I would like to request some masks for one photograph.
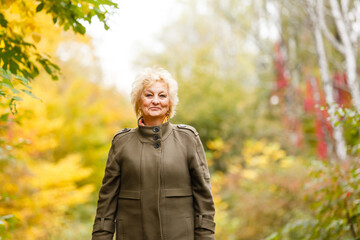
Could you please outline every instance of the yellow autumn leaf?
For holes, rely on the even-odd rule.
[[[30,166],[31,169],[34,174],[33,185],[43,189],[49,187],[60,186],[82,180],[89,176],[91,173],[91,169],[81,167],[81,154],[73,154],[67,156],[59,161],[58,163],[37,163]]]
[[[31,36],[32,36],[32,40],[33,39],[35,43],[39,43],[41,39],[41,35],[35,32],[33,32]]]

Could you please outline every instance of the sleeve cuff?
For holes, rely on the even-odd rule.
[[[93,235],[94,233],[103,232],[107,232],[113,234],[115,231],[115,223],[112,219],[108,219],[102,218],[96,221],[95,222],[93,228]]]
[[[213,234],[215,231],[215,222],[209,219],[205,218],[204,219],[202,215],[198,215],[200,216],[196,216],[195,221],[195,229],[205,229],[211,231]]]
[[[92,240],[113,240],[113,234],[108,232],[103,232],[101,233],[93,233],[92,238]]]

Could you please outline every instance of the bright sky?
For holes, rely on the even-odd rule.
[[[114,15],[110,16],[108,23],[110,27],[109,31],[104,30],[102,24],[94,23],[87,27],[87,33],[91,35],[94,40],[95,54],[100,58],[104,79],[106,85],[115,85],[118,90],[128,95],[131,89],[131,84],[136,74],[132,67],[133,62],[138,55],[139,51],[144,48],[138,46],[144,46],[150,48],[155,48],[160,46],[156,40],[156,36],[161,30],[161,29],[174,20],[181,12],[179,4],[174,0],[114,0],[118,3],[119,8]]]

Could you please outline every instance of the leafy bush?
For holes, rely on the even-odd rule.
[[[336,160],[320,161],[313,161],[309,173],[310,180],[304,187],[310,191],[305,199],[309,204],[312,214],[308,217],[293,220],[278,232],[273,234],[267,238],[267,240],[288,239],[294,240],[299,239],[328,239],[360,239],[360,168],[359,147],[359,140],[360,114],[356,111],[344,108],[336,107],[335,112],[340,119],[336,124],[341,124],[344,128],[347,135],[348,146],[350,156],[347,161],[341,162]]]

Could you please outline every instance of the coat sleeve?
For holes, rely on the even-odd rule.
[[[113,141],[109,152],[105,170],[105,173],[99,193],[96,215],[93,227],[92,240],[112,240],[115,229],[115,220],[117,209],[117,200],[120,188],[120,167],[118,162],[116,159],[116,155],[115,146]]]
[[[211,191],[210,176],[203,147],[203,146],[198,135],[196,135],[196,147],[195,152],[192,156],[190,163],[191,182],[194,200],[195,220],[195,240],[214,240],[215,226],[214,217],[215,213],[215,209],[213,197]]]

